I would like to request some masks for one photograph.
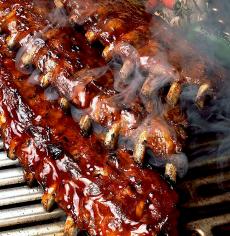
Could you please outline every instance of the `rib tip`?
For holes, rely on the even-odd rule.
[[[15,151],[15,149],[14,148],[10,148],[7,152],[7,154],[8,158],[12,160],[16,160],[17,158]]]
[[[8,36],[6,40],[6,43],[9,50],[13,50],[15,47],[16,43],[13,37],[9,36]]]
[[[166,100],[168,104],[174,107],[178,102],[180,97],[181,91],[181,86],[178,82],[174,82],[174,84],[173,82],[169,90],[167,95]]]
[[[104,59],[108,61],[109,60],[112,58],[112,53],[114,45],[113,47],[112,43],[110,46],[106,46],[103,51],[102,54],[102,55],[104,58]]]
[[[96,42],[97,37],[95,33],[93,31],[89,30],[90,31],[87,31],[85,35],[88,41],[88,42],[93,43],[95,40]]]
[[[4,124],[6,123],[6,118],[4,114],[0,114],[0,127]]]
[[[83,136],[88,136],[92,128],[92,121],[90,117],[88,116],[90,115],[83,115],[80,120],[79,124],[81,131],[81,132]]]
[[[134,150],[133,154],[134,160],[135,162],[141,165],[143,164],[146,148],[146,144],[148,137],[148,135],[146,131],[143,131],[139,136],[137,141],[135,145],[134,146]]]
[[[114,149],[116,147],[118,140],[120,129],[120,124],[118,123],[114,123],[116,124],[113,124],[111,128],[108,131],[105,136],[104,144],[106,148],[110,149]]]
[[[196,96],[195,101],[196,104],[199,109],[203,109],[205,104],[205,100],[206,96],[211,94],[212,92],[211,88],[209,83],[203,83],[199,88]]]
[[[47,74],[42,76],[40,80],[40,84],[42,88],[47,88],[50,84],[50,78],[49,80],[50,76],[50,73],[48,72]]]
[[[70,105],[67,99],[63,97],[61,99],[60,97],[59,104],[60,106],[63,111],[65,112],[69,111],[70,107]]]
[[[64,6],[61,0],[54,0],[54,3],[57,8],[63,8]]]
[[[36,181],[33,173],[28,171],[25,171],[24,169],[24,177],[26,181],[28,186],[30,187],[34,186],[34,185]]]
[[[70,216],[68,216],[65,223],[64,230],[64,235],[67,236],[77,236],[78,232],[79,232],[76,226],[75,225],[73,218]]]
[[[169,178],[171,182],[172,181],[174,183],[176,183],[177,174],[177,170],[175,165],[171,163],[167,163],[165,167],[165,177]]]
[[[45,210],[49,212],[53,210],[55,203],[55,197],[56,189],[55,187],[52,187],[48,188],[48,190],[46,190],[42,197],[42,200],[41,201]]]

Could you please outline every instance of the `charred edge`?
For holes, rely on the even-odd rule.
[[[120,124],[118,123],[114,123],[116,124],[113,124],[111,128],[108,131],[105,136],[105,138],[104,143],[106,148],[110,149],[114,149],[116,147],[117,143],[120,130]]]
[[[70,110],[70,105],[67,99],[63,97],[64,98],[60,98],[59,100],[59,104],[62,110],[66,113],[68,113]]]
[[[90,115],[85,115],[81,117],[79,124],[81,131],[81,132],[83,136],[87,136],[91,133],[92,129],[92,121],[90,117],[88,116]]]
[[[64,235],[67,236],[76,236],[78,233],[79,232],[76,226],[72,217],[70,216],[68,216],[66,220],[66,222],[64,228]]]
[[[24,170],[24,177],[29,187],[35,186],[33,185],[37,182],[36,181],[34,174],[28,171]]]
[[[177,175],[177,171],[176,166],[171,163],[167,163],[165,167],[165,177],[169,179],[172,184],[175,184],[176,182]]]
[[[42,197],[42,200],[41,201],[46,211],[48,211],[48,212],[53,210],[55,205],[55,198],[56,190],[56,186],[52,186],[46,190]]]
[[[143,164],[145,154],[146,150],[146,145],[148,137],[148,135],[146,131],[143,131],[139,136],[137,142],[134,147],[133,157],[135,162],[139,164]]]

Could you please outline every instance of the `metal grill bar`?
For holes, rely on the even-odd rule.
[[[47,236],[63,236],[64,222],[65,221],[59,221],[61,222],[56,222],[51,224],[47,224],[31,227],[26,228],[22,228],[15,230],[11,230],[0,233],[0,236],[40,236],[38,235]]]
[[[218,195],[208,198],[200,198],[196,200],[198,201],[194,201],[188,202],[185,204],[183,204],[183,207],[186,208],[190,208],[201,207],[208,206],[216,204],[220,204],[221,203],[226,202],[226,199],[229,203],[230,199],[230,193],[227,193]]]
[[[11,160],[6,156],[5,152],[0,152],[0,167],[6,167],[14,165],[18,165],[18,163],[19,165],[18,160]],[[1,143],[0,145],[1,147]]]
[[[190,199],[182,206],[187,208],[192,207],[199,207],[206,206],[214,204],[217,204],[226,201],[230,201],[230,194],[229,192],[220,194],[216,194],[215,196],[209,197],[203,197],[199,195],[198,189],[203,186],[214,184],[220,185],[225,181],[230,181],[230,173],[221,173],[203,178],[199,178],[197,179],[184,182],[181,186],[184,190],[185,188],[189,194],[190,198]],[[195,197],[196,201],[193,200]]]
[[[46,212],[41,204],[37,204],[35,205],[29,205],[29,206],[13,208],[9,209],[1,210],[0,215],[0,227],[5,227],[15,225],[41,221],[53,219],[63,216],[63,211],[59,209],[57,209],[51,212]]]
[[[34,188],[31,188],[31,189],[26,186],[21,186],[23,187],[5,189],[1,190],[0,191],[0,207],[9,205],[13,204],[17,204],[25,202],[33,201],[41,199],[42,194],[42,190],[38,187]]]
[[[230,220],[230,214],[226,214],[224,215],[208,218],[203,219],[192,222],[190,222],[187,226],[187,230],[193,233],[192,235],[198,235],[196,234],[203,236],[211,236],[212,234],[212,230],[214,227],[226,224],[229,224]]]
[[[23,172],[22,168],[18,167],[19,168],[14,168],[10,169],[2,170],[0,176],[0,187],[23,183],[25,182],[23,174]]]
[[[189,166],[189,175],[184,179],[180,185],[182,192],[187,193],[184,203],[181,207],[185,216],[182,215],[183,221],[186,225],[186,233],[181,235],[213,236],[213,229],[218,226],[222,226],[226,224],[230,224],[230,215],[228,211],[230,200],[230,192],[228,192],[230,180],[229,166],[230,162],[230,156],[216,157],[203,157],[193,160]]]

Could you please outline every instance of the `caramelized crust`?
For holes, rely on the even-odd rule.
[[[10,70],[11,74],[1,66],[0,73],[0,103],[2,136],[7,151],[15,154],[27,172],[32,173],[38,181],[44,188],[46,193],[43,197],[43,201],[49,204],[53,197],[58,204],[73,218],[76,225],[79,229],[87,229],[91,235],[131,235],[135,233],[139,235],[154,235],[162,231],[168,232],[172,235],[176,235],[176,214],[175,205],[177,201],[177,195],[161,178],[155,171],[138,167],[126,151],[120,150],[113,154],[107,152],[98,142],[96,137],[92,135],[88,138],[81,137],[79,125],[74,122],[70,116],[64,114],[56,102],[47,101],[41,88],[30,84],[27,76],[23,76],[16,71],[12,62],[5,59],[3,63]]]
[[[167,62],[180,74],[172,79],[182,85],[191,84],[199,85],[208,84],[210,89],[216,89],[224,74],[219,67],[200,54],[199,51],[185,40],[168,26],[159,18],[150,14],[145,11],[145,1],[127,0],[120,0],[116,1],[104,0],[97,1],[91,0],[81,1],[83,0],[55,0],[56,7],[65,8],[69,15],[70,20],[77,24],[82,25],[86,31],[86,36],[89,42],[100,41],[105,47],[103,55],[108,60],[115,56],[120,55],[126,64],[126,57],[131,58],[131,54],[127,56],[128,47],[131,47],[130,51],[136,50],[140,57],[137,65],[146,71],[151,73],[149,66],[154,66],[151,62],[151,58],[157,56],[162,53],[166,55]],[[148,63],[143,63],[142,58],[149,58]],[[87,9],[89,5],[91,10]],[[125,45],[123,48],[121,45]]]
[[[13,34],[10,25],[14,24],[17,36],[14,41],[15,47],[22,46],[17,54],[16,61],[17,67],[23,72],[27,65],[31,64],[37,68],[34,72],[38,78],[35,82],[40,84],[44,87],[51,85],[57,88],[60,95],[65,97],[79,109],[78,112],[89,116],[93,121],[109,130],[107,134],[101,136],[105,143],[111,149],[115,148],[118,136],[122,136],[127,139],[141,135],[143,120],[146,124],[144,128],[148,134],[146,138],[146,147],[151,149],[156,156],[166,157],[179,152],[186,136],[178,130],[178,126],[184,126],[185,117],[179,112],[183,122],[178,123],[173,120],[168,119],[169,115],[176,108],[165,105],[164,114],[157,114],[151,101],[154,97],[152,91],[148,91],[152,84],[153,78],[147,79],[140,82],[140,87],[132,97],[128,97],[128,101],[124,101],[123,96],[127,96],[114,89],[116,82],[114,78],[115,71],[111,71],[103,58],[99,54],[100,51],[89,45],[82,33],[78,33],[66,25],[55,29],[46,16],[53,16],[46,5],[30,4],[26,1],[13,0],[2,3],[2,30],[6,35],[7,39],[12,38]],[[69,107],[67,101],[65,100],[60,103],[64,108]],[[166,68],[160,66],[160,70],[165,70]],[[48,0],[46,3],[52,5]],[[116,137],[111,141],[112,136]],[[175,110],[179,110],[178,105]],[[3,39],[2,45],[5,46]],[[31,71],[25,71],[30,74]],[[143,155],[139,159],[143,159]]]

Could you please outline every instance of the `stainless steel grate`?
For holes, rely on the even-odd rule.
[[[182,207],[181,205],[183,224],[186,225],[186,231],[181,235],[206,236],[229,235],[230,223],[230,170],[230,156],[225,156],[223,157],[202,157],[191,162],[188,174],[185,180],[184,179],[180,185],[182,194],[187,193],[184,197]]]
[[[41,188],[36,186],[32,188],[27,187],[23,175],[23,170],[19,165],[18,161],[13,161],[7,158],[6,153],[2,149],[2,144],[0,141],[0,149],[1,147],[0,156],[0,236],[36,236],[40,235],[45,236],[59,236],[63,235],[64,224],[65,220],[65,215],[62,210],[56,209],[50,213],[45,211],[42,206],[40,202],[42,194]]]

